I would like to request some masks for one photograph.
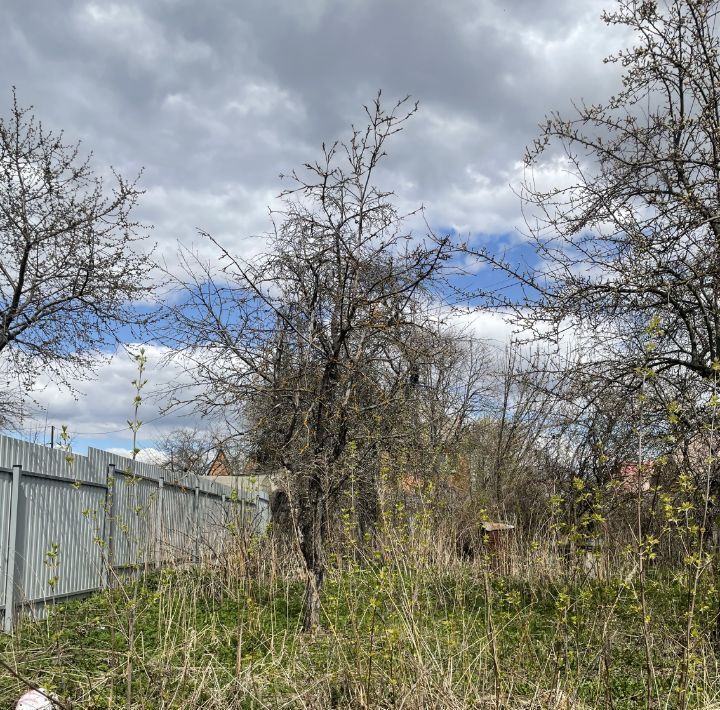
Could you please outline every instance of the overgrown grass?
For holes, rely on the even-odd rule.
[[[0,640],[0,655],[20,676],[5,675],[0,682],[0,707],[10,707],[25,688],[20,677],[51,690],[75,708],[126,707],[128,653],[132,653],[131,706],[137,708],[457,708],[530,707],[647,708],[644,626],[632,573],[598,580],[576,568],[554,579],[500,575],[484,562],[441,561],[419,551],[390,546],[359,562],[342,561],[331,570],[323,594],[323,629],[310,637],[300,632],[303,585],[295,575],[248,569],[234,562],[181,569],[167,569],[144,578],[136,598],[123,587],[51,609],[46,621],[22,623],[14,637]],[[720,697],[720,677],[710,637],[716,591],[708,581],[699,591],[689,677],[682,678],[679,669],[685,646],[687,585],[654,569],[647,577],[646,590],[656,684],[653,694],[656,707],[707,707]],[[127,616],[134,603],[134,651],[129,652]]]

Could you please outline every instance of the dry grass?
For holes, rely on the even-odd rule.
[[[648,677],[643,634],[650,633],[653,669],[652,706],[659,708],[713,708],[720,703],[720,676],[710,633],[714,625],[717,595],[710,575],[700,577],[690,649],[684,647],[688,585],[680,570],[651,569],[644,581],[650,618],[646,625],[640,613],[637,572],[632,551],[615,552],[589,566],[583,556],[563,560],[554,544],[521,540],[507,548],[505,559],[462,560],[422,516],[409,525],[387,530],[375,546],[348,548],[335,556],[323,594],[323,629],[310,637],[300,632],[303,586],[297,563],[278,554],[266,540],[245,541],[221,560],[142,575],[136,595],[121,588],[53,609],[45,621],[21,623],[15,636],[0,643],[0,657],[16,672],[0,680],[0,707],[10,707],[25,687],[20,677],[50,689],[74,708],[120,708],[151,708],[385,708],[458,710],[468,708],[643,708],[648,706]],[[128,693],[127,667],[133,669]],[[128,642],[131,618],[134,640]]]

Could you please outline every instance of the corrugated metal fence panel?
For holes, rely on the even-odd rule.
[[[104,474],[93,468],[88,458],[80,455],[70,455],[66,452],[58,449],[53,449],[28,442],[15,439],[4,435],[0,435],[0,468],[10,469],[15,465],[20,464],[24,471],[28,471],[76,480],[100,483],[104,483]]]
[[[22,472],[18,503],[18,534],[16,556],[17,603],[34,602],[86,592],[100,587],[104,576],[103,541],[114,528],[113,564],[118,567],[155,562],[159,559],[167,562],[192,559],[197,552],[203,556],[221,553],[238,525],[243,524],[255,530],[263,530],[269,519],[269,507],[266,498],[193,476],[184,478],[182,484],[172,482],[176,477],[159,467],[91,448],[87,457],[76,455],[70,460],[65,452],[0,435],[0,610],[4,601],[12,478],[10,470],[16,463],[22,466]],[[114,520],[106,519],[107,471],[110,462],[117,466],[112,488]],[[159,478],[165,479],[160,510]]]
[[[120,567],[155,561],[155,551],[157,535],[155,529],[156,513],[159,485],[154,481],[116,471],[113,488],[115,519],[113,549],[113,564]]]
[[[75,486],[66,482],[28,476],[23,476],[21,481],[18,518],[19,522],[17,552],[18,556],[17,571],[23,598],[18,601],[33,600],[82,592],[99,587],[102,567],[102,549],[98,542],[102,537],[103,521],[102,512],[105,496],[105,489],[88,486]]]
[[[165,470],[164,475],[165,482],[167,482],[184,486],[188,486],[192,487],[194,484],[193,482],[196,478],[195,474],[189,472]]]
[[[107,470],[108,464],[115,464],[117,471],[124,471],[155,480],[166,474],[165,470],[161,467],[152,464],[135,461],[128,457],[125,457],[91,447],[89,447],[87,456],[91,467],[98,472],[104,477]]]
[[[225,548],[227,528],[225,523],[221,497],[211,496],[201,494],[199,501],[199,518],[200,542],[203,554],[207,555],[220,554]]]
[[[196,477],[195,485],[197,485],[202,492],[219,497],[223,495],[230,496],[232,490],[230,486],[225,485],[205,476]]]
[[[11,474],[0,471],[0,608],[4,608],[4,582],[6,574],[6,562],[8,539],[10,516],[10,501],[12,485],[12,479]]]
[[[194,541],[194,489],[165,484],[163,495],[162,538],[163,559],[181,559],[190,557],[193,553]]]
[[[263,529],[264,511],[264,506],[259,503],[257,495],[251,500],[246,500],[245,505],[245,515],[243,523],[249,530],[256,532]]]
[[[270,508],[269,497],[259,494],[256,503],[257,509],[256,517],[257,517],[255,530],[260,533],[265,532],[270,522]]]
[[[238,496],[243,497],[248,500],[254,500],[256,495],[267,496],[272,486],[270,476],[266,475],[237,475],[233,476],[202,477],[203,479],[212,481],[217,485],[223,488],[228,488],[236,492]]]

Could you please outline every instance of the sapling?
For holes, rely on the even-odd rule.
[[[646,468],[645,462],[644,419],[646,398],[645,391],[647,378],[654,376],[655,372],[649,366],[641,369],[642,380],[639,398],[639,420],[637,428],[638,462],[637,466],[636,497],[636,559],[638,567],[638,582],[640,598],[640,611],[642,618],[642,633],[644,642],[646,682],[646,699],[648,708],[652,707],[654,697],[658,696],[657,682],[652,647],[651,622],[652,618],[648,608],[646,593],[646,562],[648,555],[648,542],[645,538],[642,516],[643,490],[643,481]],[[660,326],[652,321],[646,332],[652,336]]]
[[[65,461],[72,466],[75,460],[72,450],[72,438],[67,425],[63,424],[59,435],[59,449],[65,452]]]
[[[144,347],[140,347],[138,352],[131,356],[137,367],[137,376],[131,383],[135,389],[135,395],[133,401],[133,419],[128,421],[128,425],[133,434],[131,458],[135,461],[140,451],[137,445],[137,434],[143,422],[139,419],[139,410],[142,403],[142,391],[147,383],[147,379],[143,379],[147,363],[147,358]]]
[[[133,419],[128,421],[128,425],[132,433],[132,444],[131,457],[134,463],[140,451],[137,436],[143,422],[139,419],[139,410],[142,403],[142,391],[148,381],[144,377],[147,361],[144,347],[140,347],[137,353],[131,355],[137,367],[137,376],[131,383],[135,389],[135,394],[133,400]],[[126,670],[126,698],[127,706],[131,708],[133,685],[133,659],[135,640],[135,628],[139,581],[137,573],[134,578],[132,599],[128,601],[128,650]],[[135,515],[139,515],[141,509],[137,500],[137,478],[132,470],[135,504],[133,508]],[[137,539],[136,543],[139,551],[140,541]]]

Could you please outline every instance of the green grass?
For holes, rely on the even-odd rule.
[[[499,693],[506,707],[608,707],[620,709],[647,707],[643,627],[635,585],[615,580],[532,582],[491,574],[487,588],[482,567],[458,564],[436,567],[427,563],[380,565],[376,562],[332,571],[323,592],[323,630],[309,637],[300,633],[303,585],[282,577],[251,579],[217,568],[167,570],[146,578],[134,596],[132,586],[52,608],[46,621],[21,624],[15,637],[0,640],[0,656],[23,677],[73,701],[74,708],[125,707],[127,658],[133,658],[131,706],[141,708],[406,707],[470,708],[495,706],[493,647],[499,664]],[[656,574],[647,584],[652,652],[661,707],[679,706],[679,667],[683,655],[686,594],[683,582]],[[688,707],[703,707],[720,694],[718,675],[709,635],[714,619],[714,588],[702,587],[690,663]],[[7,675],[0,680],[0,707],[10,707],[23,689],[22,682]],[[135,639],[132,651],[128,648],[128,620],[134,607]]]

